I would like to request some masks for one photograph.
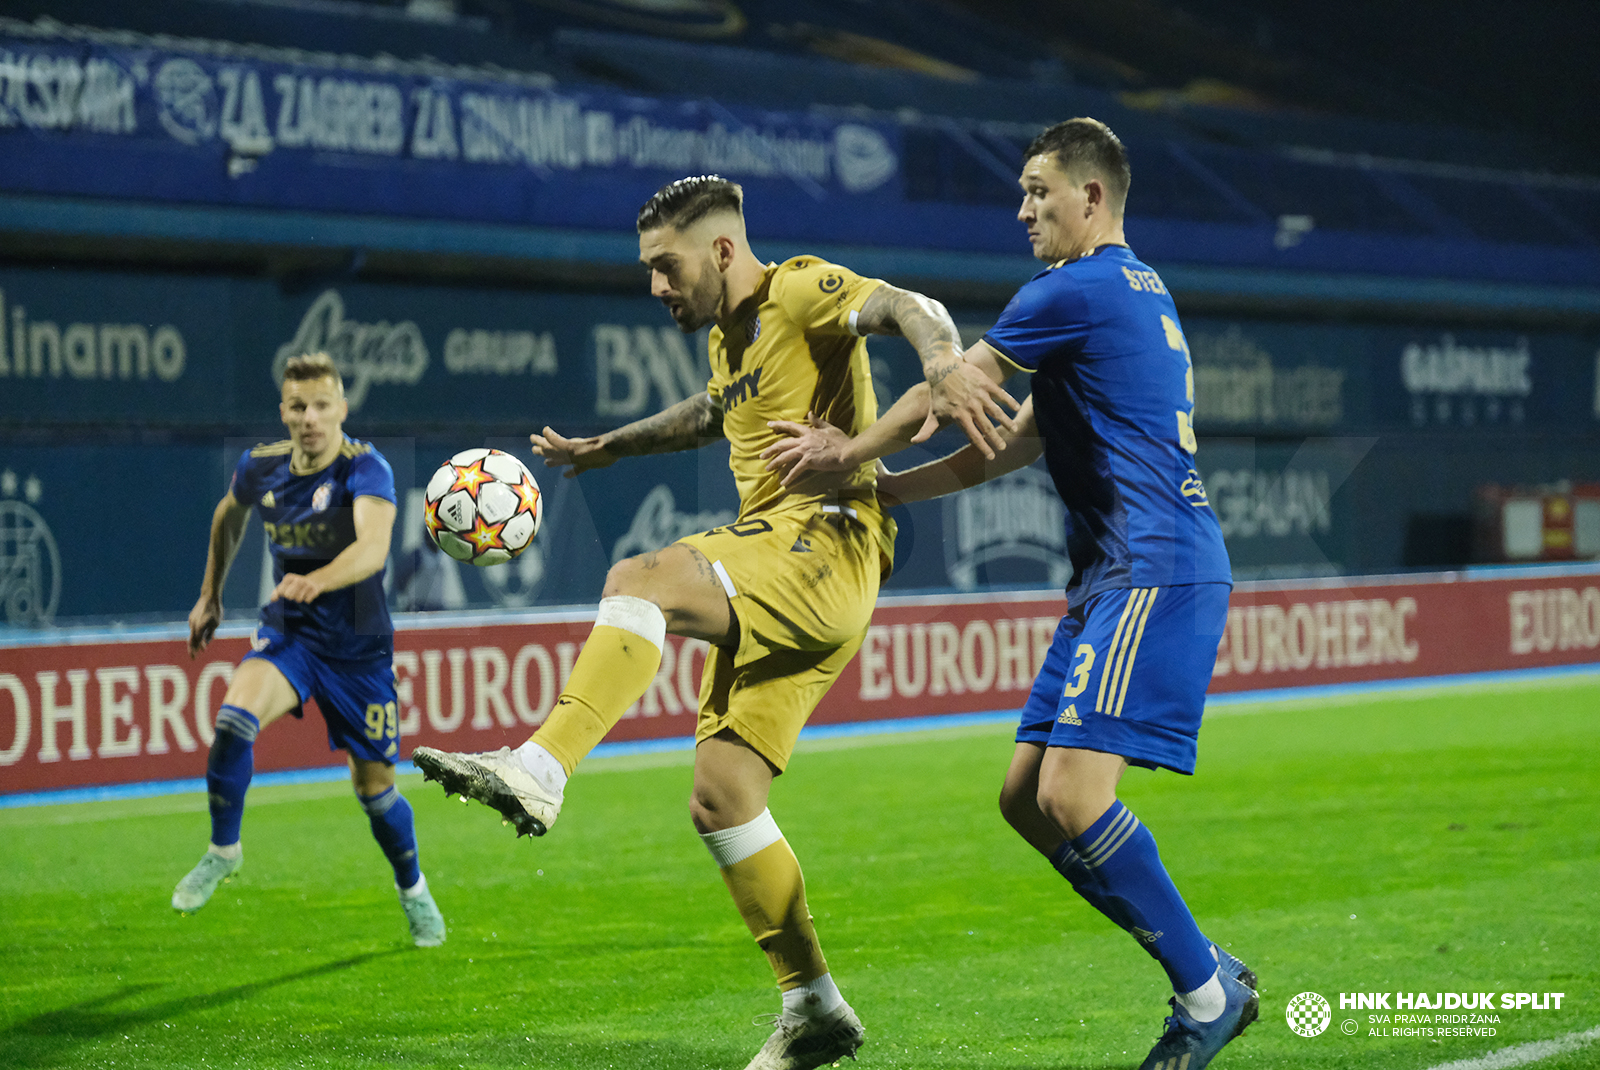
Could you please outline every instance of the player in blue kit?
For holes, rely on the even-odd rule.
[[[1149,830],[1115,796],[1128,764],[1193,774],[1204,699],[1227,612],[1231,571],[1220,528],[1194,465],[1193,370],[1175,307],[1161,279],[1126,247],[1121,217],[1131,175],[1122,144],[1104,123],[1076,118],[1047,129],[1027,149],[1020,214],[1037,258],[1052,264],[1020,289],[992,329],[963,356],[999,383],[1019,369],[1032,372],[1032,392],[992,462],[973,447],[901,474],[880,473],[879,493],[907,502],[966,488],[1032,463],[1041,453],[1067,509],[1068,549],[1075,573],[1067,590],[1069,605],[1026,704],[1000,799],[1005,818],[1090,904],[1131,935],[1163,966],[1173,985],[1172,1013],[1142,1070],[1199,1070],[1258,1015],[1255,972],[1203,936],[1168,874]],[[764,452],[791,479],[810,469],[844,469],[926,437],[927,388],[921,384],[897,401],[885,418],[852,440],[821,423],[772,425],[794,436]]]
[[[201,595],[189,617],[191,658],[207,646],[222,617],[222,586],[252,508],[259,509],[273,557],[276,586],[262,610],[251,648],[232,677],[217,719],[206,771],[212,829],[210,845],[198,864],[175,887],[171,906],[187,913],[203,907],[219,884],[242,866],[240,835],[243,803],[253,770],[253,743],[260,731],[285,714],[300,716],[303,701],[314,698],[327,724],[330,747],[346,751],[356,794],[371,823],[372,832],[393,867],[400,900],[416,945],[437,946],[445,941],[445,925],[419,866],[412,809],[396,788],[394,767],[400,746],[393,666],[393,628],[384,598],[383,577],[396,510],[393,472],[373,446],[347,438],[341,428],[349,412],[340,375],[329,356],[317,354],[292,358],[285,368],[280,411],[290,439],[249,450],[238,462],[230,488],[215,510]]]

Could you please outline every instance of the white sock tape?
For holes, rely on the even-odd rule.
[[[657,605],[647,600],[630,596],[612,596],[600,600],[595,624],[618,628],[632,633],[653,643],[659,648],[663,648],[666,631],[665,617]]]
[[[728,829],[702,834],[701,838],[720,868],[727,868],[750,857],[783,838],[782,834],[768,808],[750,822]]]

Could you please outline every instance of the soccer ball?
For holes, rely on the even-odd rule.
[[[519,459],[501,450],[480,448],[459,452],[437,470],[426,486],[424,518],[426,530],[434,543],[451,557],[480,567],[507,562],[530,546],[542,519],[542,496],[534,476]]]

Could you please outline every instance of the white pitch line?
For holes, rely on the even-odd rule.
[[[1576,1050],[1600,1040],[1600,1026],[1589,1030],[1546,1040],[1528,1043],[1503,1049],[1481,1057],[1450,1062],[1430,1068],[1430,1070],[1507,1070]]]

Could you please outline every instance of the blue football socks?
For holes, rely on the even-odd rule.
[[[368,813],[374,837],[393,866],[397,885],[403,890],[413,888],[421,878],[414,827],[413,810],[395,786],[391,787],[375,796],[357,795],[364,810]]]
[[[1217,960],[1160,860],[1154,837],[1120,801],[1116,801],[1086,832],[1064,844],[1051,861],[1087,901],[1116,924],[1132,934],[1164,967],[1176,992],[1190,993],[1208,982],[1217,971]]]
[[[1126,932],[1133,936],[1133,924],[1122,910],[1121,902],[1108,897],[1093,873],[1073,848],[1071,840],[1064,840],[1050,859],[1052,866],[1069,881],[1076,892],[1093,907]],[[1141,940],[1138,945],[1154,958],[1159,958],[1155,948]]]
[[[216,721],[215,737],[208,757],[206,777],[212,826],[211,842],[219,848],[239,843],[244,799],[253,774],[253,744],[259,731],[259,722],[253,714],[239,706],[225,704],[220,708]]]

